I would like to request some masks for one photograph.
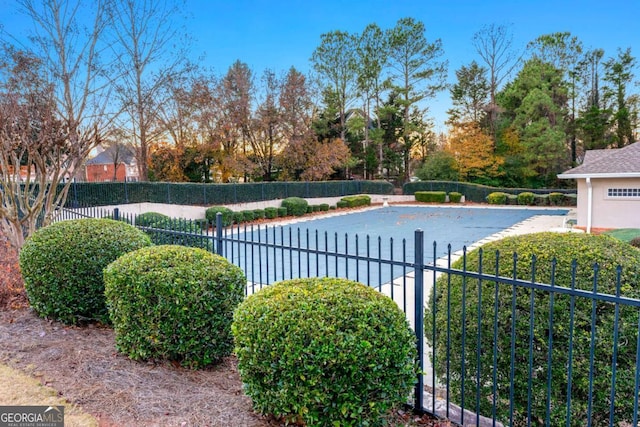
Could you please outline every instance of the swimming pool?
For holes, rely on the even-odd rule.
[[[265,284],[284,279],[314,276],[332,276],[347,277],[373,286],[377,286],[406,274],[406,270],[394,265],[397,260],[399,265],[413,262],[415,229],[424,230],[425,262],[431,262],[436,258],[446,256],[450,244],[452,253],[536,215],[566,215],[567,209],[495,208],[473,207],[390,206],[341,215],[321,217],[283,226],[255,228],[251,231],[243,229],[236,230],[225,242],[225,256],[244,270],[249,282]]]

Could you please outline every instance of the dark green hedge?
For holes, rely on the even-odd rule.
[[[429,203],[445,203],[446,199],[446,193],[443,191],[418,191],[414,193],[416,201],[420,202]]]
[[[462,193],[465,197],[465,201],[470,202],[485,203],[488,195],[494,192],[501,192],[516,196],[523,192],[530,192],[536,194],[548,194],[553,192],[568,195],[573,194],[575,197],[576,189],[536,189],[514,188],[500,188],[468,183],[449,181],[420,181],[416,182],[403,184],[403,194],[407,195],[411,195],[418,191],[445,191],[446,193],[455,192]],[[564,205],[569,206],[573,202],[575,206],[575,198],[565,198]]]
[[[216,184],[147,182],[126,183],[120,182],[92,183],[74,183],[69,190],[66,207],[87,206],[98,206],[145,202],[190,205],[223,205],[298,197],[303,198],[335,197],[353,194],[367,193],[372,194],[393,194],[394,188],[392,184],[386,181],[322,181],[318,182],[271,182]]]

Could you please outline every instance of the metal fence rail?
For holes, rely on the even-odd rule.
[[[384,241],[368,236],[328,234],[316,230],[237,226],[224,228],[220,213],[215,224],[209,224],[192,233],[164,227],[143,227],[158,243],[206,243],[204,247],[223,256],[244,270],[248,280],[247,295],[280,280],[309,276],[343,277],[359,281],[373,287],[393,299],[405,313],[416,334],[419,360],[423,373],[418,377],[413,401],[416,408],[444,417],[463,425],[638,425],[638,401],[640,382],[640,299],[623,296],[622,270],[617,268],[615,283],[602,283],[598,264],[593,267],[592,281],[586,285],[576,281],[578,267],[574,262],[568,276],[558,276],[556,264],[542,266],[533,258],[526,278],[519,277],[517,254],[479,253],[479,262],[472,262],[466,251],[460,256],[451,252],[451,245],[443,258],[435,246],[425,245],[425,232],[415,230],[414,246],[408,247],[405,239]],[[135,224],[135,218],[122,218],[118,214],[94,211],[99,216],[109,216]],[[549,272],[549,284],[538,281],[541,270]],[[610,294],[599,292],[603,284],[616,291]],[[512,266],[508,275],[499,266],[506,263]],[[491,260],[492,268],[486,269],[483,257]],[[460,258],[460,266],[452,267],[455,258]],[[75,215],[64,213],[59,220]],[[633,289],[640,285],[636,277]]]

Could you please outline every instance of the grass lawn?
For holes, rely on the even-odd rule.
[[[625,229],[618,229],[609,231],[604,233],[622,241],[626,242],[630,242],[634,237],[640,237],[640,229],[634,228],[627,228]]]

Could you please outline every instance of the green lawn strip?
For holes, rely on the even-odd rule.
[[[604,233],[622,241],[626,242],[630,242],[634,237],[640,237],[640,229],[634,228],[626,228],[624,229],[619,229],[608,231]]]

